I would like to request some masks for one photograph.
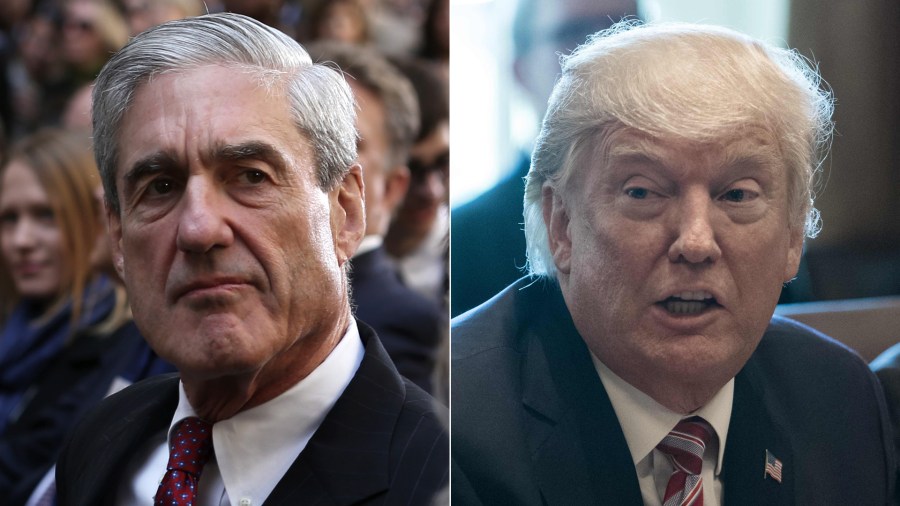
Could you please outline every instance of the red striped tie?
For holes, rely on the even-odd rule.
[[[697,417],[682,420],[656,447],[659,450],[670,457],[675,469],[669,480],[663,501],[663,506],[676,506],[703,505],[703,483],[700,475],[703,459],[703,453],[708,443],[715,437],[715,432],[704,419]]]

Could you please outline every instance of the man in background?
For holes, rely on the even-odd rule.
[[[521,276],[526,263],[521,204],[524,193],[524,179],[530,165],[530,154],[523,151],[510,174],[486,192],[472,201],[453,209],[451,222],[453,267],[452,272],[451,316],[457,316],[485,301]],[[514,52],[513,71],[515,79],[524,91],[537,117],[543,117],[553,85],[558,75],[559,55],[569,53],[590,34],[608,27],[624,17],[637,15],[637,6],[634,0],[522,0],[518,2],[513,28]]]
[[[430,393],[437,352],[448,321],[445,314],[437,304],[404,285],[384,246],[384,237],[394,213],[403,199],[409,186],[410,174],[406,164],[410,147],[419,131],[419,112],[415,93],[408,80],[374,49],[339,42],[320,42],[309,46],[309,52],[319,61],[336,63],[344,73],[359,106],[356,124],[359,132],[358,150],[365,186],[366,234],[351,261],[351,297],[356,306],[356,316],[374,328],[401,374]]]

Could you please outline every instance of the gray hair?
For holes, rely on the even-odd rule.
[[[705,142],[720,137],[723,131],[752,123],[766,125],[778,140],[780,151],[788,171],[788,204],[791,228],[802,228],[807,237],[814,237],[820,229],[819,212],[813,207],[815,182],[831,139],[833,102],[830,91],[807,60],[794,51],[773,47],[731,30],[714,26],[674,23],[642,25],[628,20],[596,34],[562,61],[562,74],[554,88],[532,156],[524,200],[524,221],[530,274],[555,277],[555,267],[542,214],[542,188],[545,182],[563,193],[578,163],[597,142],[620,127],[630,127],[656,137],[671,136]]]
[[[263,84],[283,83],[290,102],[295,125],[311,142],[316,159],[318,185],[327,190],[334,188],[342,179],[356,159],[355,104],[351,90],[340,73],[324,65],[313,64],[307,52],[290,37],[249,17],[227,12],[171,21],[148,30],[135,37],[104,66],[96,80],[93,95],[93,127],[95,154],[109,205],[116,213],[120,212],[120,204],[115,183],[120,125],[133,100],[136,90],[153,77],[163,72],[182,71],[208,65],[218,65],[237,68],[255,73]]]

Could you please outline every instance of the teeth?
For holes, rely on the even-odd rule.
[[[697,301],[683,301],[669,300],[665,302],[666,311],[675,314],[694,314],[699,313],[708,307],[708,303]]]
[[[711,293],[703,291],[686,291],[673,295],[674,298],[676,298],[687,301],[701,301],[709,299],[714,299]]]

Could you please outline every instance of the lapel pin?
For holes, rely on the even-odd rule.
[[[764,479],[770,477],[779,483],[782,483],[782,476],[783,466],[782,462],[778,459],[768,450],[766,450],[766,457]]]

